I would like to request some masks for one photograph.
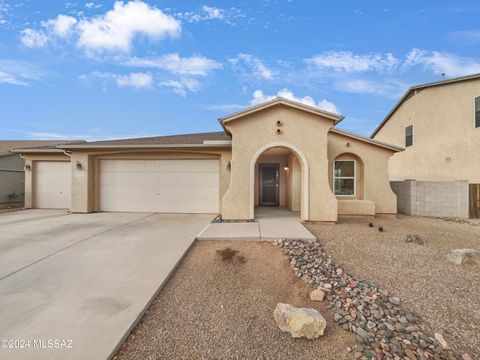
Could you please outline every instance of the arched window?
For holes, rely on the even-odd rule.
[[[480,96],[475,98],[475,126],[476,128],[480,128]]]

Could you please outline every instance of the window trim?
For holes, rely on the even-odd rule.
[[[405,127],[405,148],[412,147],[414,146],[414,124],[412,124]],[[407,145],[407,130],[410,126],[412,130],[411,139],[411,145]]]
[[[480,95],[473,97],[473,118],[474,128],[476,129],[480,129],[480,122],[478,127],[477,125],[476,116],[477,111],[476,110],[476,100],[479,99],[480,99]]]
[[[339,159],[333,161],[333,190],[334,196],[341,197],[356,197],[357,179],[357,161],[353,159]],[[346,195],[336,194],[336,190],[335,181],[337,179],[353,179],[354,181],[354,189],[353,194],[349,195]],[[341,161],[345,162],[349,161],[354,163],[354,175],[353,177],[349,177],[341,176],[339,177],[335,176],[335,166],[336,162],[340,162]]]

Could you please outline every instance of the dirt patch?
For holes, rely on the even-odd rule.
[[[428,333],[442,333],[449,345],[459,352],[466,352],[475,359],[479,359],[480,349],[480,296],[478,296],[480,285],[480,266],[457,266],[447,261],[445,257],[450,250],[457,248],[465,248],[480,249],[480,228],[466,223],[447,222],[441,219],[401,216],[396,219],[377,218],[373,221],[374,227],[368,227],[369,221],[361,222],[344,222],[337,225],[308,225],[309,229],[318,237],[327,252],[331,254],[336,263],[349,272],[366,280],[375,282],[378,286],[400,296],[405,309],[412,311],[421,317]],[[423,246],[406,240],[408,234],[416,234],[424,240]],[[384,232],[377,231],[379,226],[384,227]]]
[[[164,288],[152,303],[147,312],[116,355],[116,359],[317,359],[348,359],[353,356],[346,352],[346,348],[355,344],[355,335],[346,332],[335,323],[329,310],[321,303],[314,303],[309,300],[309,289],[303,282],[294,276],[287,259],[280,250],[269,243],[258,242],[203,241],[195,243]],[[273,318],[273,312],[278,301],[301,307],[313,307],[320,311],[328,321],[325,336],[315,341],[292,338],[279,330]],[[228,253],[226,262],[221,259]],[[246,262],[242,264],[242,256]]]
[[[223,249],[217,250],[217,254],[220,258],[222,261],[233,264],[245,264],[247,261],[245,257],[246,256],[240,255],[238,250],[235,250],[229,247]]]

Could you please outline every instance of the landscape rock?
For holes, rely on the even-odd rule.
[[[313,301],[317,301],[321,302],[324,300],[325,296],[326,295],[324,291],[319,288],[318,288],[314,290],[310,293],[310,299]]]
[[[274,318],[279,328],[283,331],[288,333],[295,338],[300,338],[315,339],[323,335],[326,327],[326,320],[317,310],[309,308],[297,308],[289,304],[282,303],[278,303],[274,311]]]
[[[442,347],[444,349],[448,349],[448,345],[446,341],[440,333],[435,333],[434,336],[435,338]]]
[[[400,360],[417,358],[423,360],[427,359],[456,360],[462,359],[462,355],[447,347],[442,336],[443,342],[426,333],[424,329],[419,322],[420,317],[413,313],[402,309],[400,298],[384,290],[380,289],[374,284],[352,275],[335,264],[333,260],[323,249],[318,241],[308,241],[293,239],[284,239],[277,244],[288,257],[288,260],[297,276],[308,278],[306,282],[312,289],[312,293],[317,289],[324,291],[324,299],[327,308],[333,312],[336,323],[346,331],[356,334],[355,353],[352,348],[353,357],[357,359],[389,359]],[[297,334],[300,332],[294,329],[293,333]],[[291,330],[283,330],[291,333]]]
[[[406,242],[411,243],[413,243],[419,245],[424,245],[424,241],[423,237],[419,235],[409,234],[406,238]]]
[[[450,251],[447,255],[447,260],[448,260],[457,265],[465,265],[465,264],[469,265],[476,264],[480,263],[480,250],[466,249],[455,249]]]

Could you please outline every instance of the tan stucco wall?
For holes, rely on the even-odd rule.
[[[474,98],[480,96],[480,80],[473,80],[428,88],[418,93],[403,103],[375,136],[376,139],[400,146],[405,146],[405,126],[414,125],[414,139],[413,146],[406,148],[403,152],[395,154],[390,161],[390,180],[395,181],[410,179],[429,181],[443,181],[466,180],[472,183],[480,183],[480,128],[474,128]]]
[[[31,208],[35,207],[34,201],[35,195],[35,162],[40,161],[70,161],[70,157],[66,155],[56,154],[28,154],[24,155],[25,159],[25,166],[30,165],[30,170],[25,172],[25,208]]]
[[[295,155],[290,154],[288,157],[288,167],[289,167],[287,179],[287,187],[288,185],[286,204],[287,208],[293,211],[301,211],[301,205],[302,183],[302,172],[301,165],[298,159]]]
[[[388,173],[389,160],[393,151],[377,146],[336,133],[330,133],[328,138],[329,180],[329,185],[333,190],[333,161],[336,159],[353,159],[357,160],[357,182],[356,197],[337,197],[341,200],[369,200],[375,202],[375,213],[380,214],[389,214],[396,213],[397,205],[397,201],[396,196],[390,187]],[[358,205],[352,204],[352,211],[358,212]],[[342,204],[342,213],[346,212],[346,204]],[[365,209],[369,209],[368,205]]]
[[[337,221],[337,202],[330,189],[328,181],[327,134],[334,121],[316,115],[281,105],[273,107],[253,113],[226,123],[226,127],[232,134],[232,173],[230,186],[223,199],[222,216],[226,219],[253,219],[253,204],[254,196],[251,181],[254,177],[254,163],[258,154],[269,147],[284,145],[293,149],[297,149],[304,157],[307,163],[308,171],[308,199],[304,205],[301,216],[303,220],[320,221]],[[279,127],[275,126],[278,120],[283,124]],[[281,129],[281,134],[277,134],[277,128]]]

